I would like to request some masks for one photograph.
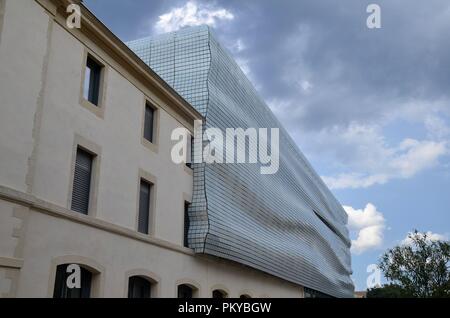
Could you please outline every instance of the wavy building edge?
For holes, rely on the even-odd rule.
[[[159,36],[132,41],[127,44],[138,56],[204,116],[204,127],[227,128],[280,128],[280,167],[275,175],[260,175],[260,164],[212,164],[200,163],[194,164],[194,188],[193,201],[189,209],[189,246],[199,253],[220,257],[240,263],[331,296],[340,297],[352,297],[354,288],[351,278],[350,240],[346,226],[347,216],[341,205],[321,179],[229,53],[219,44],[208,25],[188,28]]]

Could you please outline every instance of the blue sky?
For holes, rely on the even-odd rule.
[[[125,41],[175,30],[192,25],[209,24],[221,42],[230,52],[313,165],[345,208],[349,216],[349,227],[353,243],[352,252],[353,276],[357,289],[365,289],[368,265],[376,262],[382,251],[401,242],[412,229],[431,233],[431,237],[449,239],[450,231],[450,43],[447,38],[450,27],[450,3],[446,0],[377,1],[351,0],[345,2],[328,0],[304,1],[227,0],[205,1],[85,0],[86,5],[120,38]],[[381,7],[381,29],[368,29],[366,6],[375,2]]]

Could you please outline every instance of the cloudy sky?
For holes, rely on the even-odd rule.
[[[383,250],[404,241],[408,232],[416,228],[437,238],[449,238],[450,230],[450,2],[446,0],[387,0],[309,1],[219,0],[215,1],[187,0],[164,1],[160,0],[85,0],[86,5],[123,41],[176,30],[191,25],[207,24],[213,27],[216,36],[234,57],[273,111],[285,125],[296,142],[343,205],[349,216],[349,228],[351,232],[354,278],[357,289],[365,289],[368,265],[376,262]],[[377,3],[381,9],[381,29],[370,29],[366,27],[367,5]]]

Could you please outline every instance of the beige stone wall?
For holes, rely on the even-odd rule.
[[[61,22],[61,17],[54,16],[35,1],[0,0],[0,283],[0,297],[46,297],[52,295],[56,265],[65,262],[79,262],[98,271],[93,294],[100,297],[122,297],[126,295],[127,277],[137,273],[145,274],[158,282],[155,286],[156,297],[175,297],[177,283],[188,282],[199,287],[198,296],[209,297],[214,286],[228,290],[230,296],[236,297],[245,292],[253,296],[295,297],[303,295],[300,287],[243,266],[209,257],[195,255],[183,246],[183,217],[184,201],[192,196],[192,173],[182,165],[175,165],[170,159],[170,134],[175,127],[184,127],[192,130],[193,118],[189,122],[162,99],[160,93],[141,83],[90,38],[78,31],[68,31]],[[82,145],[97,154],[89,215],[85,216],[70,211],[71,187],[73,180],[74,156],[77,145]],[[103,98],[100,109],[86,103],[81,95],[86,54],[91,54],[105,66]],[[152,234],[148,236],[136,232],[137,201],[140,176],[150,176],[155,184]],[[141,138],[145,100],[150,101],[157,108],[158,130],[154,144],[149,144]]]

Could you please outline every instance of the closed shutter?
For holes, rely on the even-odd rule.
[[[73,184],[72,199],[71,209],[74,211],[85,214],[88,214],[90,190],[92,167],[93,156],[82,149],[78,148],[77,150]]]
[[[154,114],[154,110],[151,106],[147,104],[145,107],[145,111],[144,128],[144,138],[151,142],[153,142],[153,132]]]
[[[140,187],[139,207],[138,226],[138,231],[142,233],[148,234],[149,232],[149,219],[150,203],[151,185],[147,182],[143,180],[141,180]]]

